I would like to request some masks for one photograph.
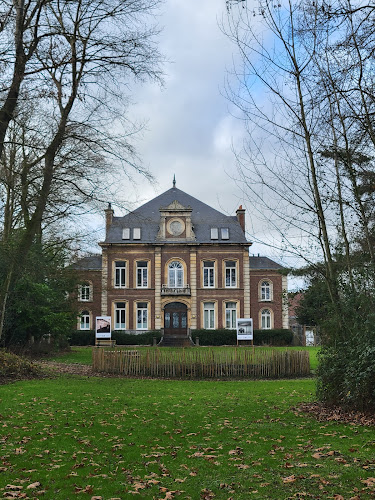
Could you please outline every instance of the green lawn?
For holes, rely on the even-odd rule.
[[[85,493],[78,498],[101,496],[103,500],[133,498],[134,494],[147,499],[237,499],[332,498],[371,498],[375,493],[375,429],[334,423],[319,423],[308,416],[291,410],[297,403],[314,398],[314,379],[266,381],[201,381],[133,380],[117,378],[82,378],[70,376],[48,380],[19,382],[0,387],[0,421],[1,435],[0,496],[6,498],[6,491],[20,491],[26,494],[23,498],[62,500],[76,498],[76,493]]]
[[[92,360],[91,357],[92,347],[72,347],[71,352],[49,358],[52,360],[67,363],[72,363],[91,364]],[[316,370],[318,361],[317,360],[318,347],[286,347],[284,348],[276,348],[274,349],[286,350],[284,349],[299,350],[308,350],[310,355],[310,362],[311,370],[314,371]],[[218,350],[229,349],[233,349],[233,347],[209,347],[209,349]],[[144,347],[134,346],[130,349],[144,349]],[[203,346],[201,349],[205,349]],[[164,350],[169,348],[163,348]]]

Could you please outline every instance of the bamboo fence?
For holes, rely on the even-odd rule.
[[[103,372],[135,377],[204,379],[247,378],[272,379],[290,377],[300,377],[310,375],[310,364],[308,351],[287,350],[283,351],[259,348],[251,349],[238,348],[218,350],[193,348],[171,349],[145,348],[137,350],[93,348],[93,370],[97,372]]]

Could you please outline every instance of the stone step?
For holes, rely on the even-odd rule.
[[[194,344],[189,337],[185,336],[177,335],[168,335],[163,337],[161,341],[158,345],[160,347],[189,347],[194,346]]]

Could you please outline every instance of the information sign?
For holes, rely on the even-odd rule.
[[[244,340],[253,340],[253,322],[252,318],[238,318],[237,321],[237,341]]]
[[[111,339],[111,317],[109,316],[99,316],[101,317],[96,317],[96,339]]]

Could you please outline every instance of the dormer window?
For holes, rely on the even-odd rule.
[[[130,238],[130,228],[123,228],[122,233],[122,239],[125,240],[129,240]]]
[[[211,239],[213,240],[217,240],[218,238],[218,228],[211,228]]]
[[[224,240],[228,240],[229,238],[229,229],[227,228],[221,228],[221,239]]]
[[[140,240],[141,238],[141,229],[139,228],[134,228],[133,231],[133,239],[136,240]]]

